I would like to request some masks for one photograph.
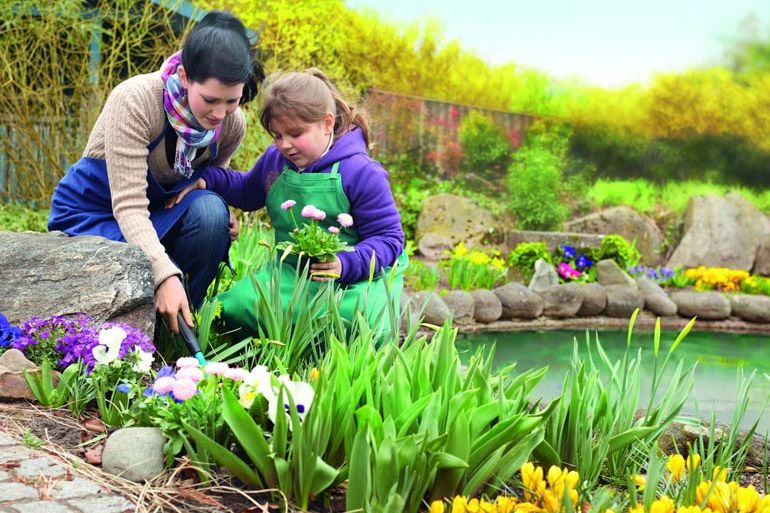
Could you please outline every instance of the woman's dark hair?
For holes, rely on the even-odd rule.
[[[221,11],[211,11],[193,28],[185,40],[182,51],[182,63],[189,81],[201,83],[210,78],[215,78],[227,85],[244,84],[243,96],[240,103],[244,103],[256,97],[259,84],[264,80],[264,72],[260,63],[256,60],[246,28],[239,18],[229,13]]]

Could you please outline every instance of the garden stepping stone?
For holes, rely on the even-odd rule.
[[[83,312],[93,318],[96,323],[108,321],[125,322],[149,335],[153,334],[155,319],[153,276],[150,262],[139,247],[94,236],[68,237],[61,232],[47,233],[22,233],[0,232],[0,284],[0,310],[11,323],[19,323],[35,316],[44,318],[54,315],[72,315]]]
[[[419,291],[414,293],[410,302],[412,310],[413,321],[416,321],[421,309],[424,322],[440,326],[444,324],[447,320],[451,318],[452,312],[443,300],[434,291]]]
[[[544,309],[543,314],[548,317],[563,318],[574,317],[580,309],[583,299],[583,295],[581,291],[572,285],[560,284],[551,287],[539,293],[544,301]]]
[[[731,303],[722,293],[714,292],[675,291],[670,294],[671,300],[677,305],[678,311],[678,315],[688,318],[696,316],[702,320],[723,320],[729,318],[731,311]]]
[[[453,321],[457,324],[471,324],[474,320],[474,314],[475,302],[473,297],[469,292],[460,290],[451,290],[442,298],[447,307],[453,312]]]
[[[37,371],[38,367],[32,362],[27,359],[22,352],[16,349],[9,349],[0,356],[0,398],[21,399],[33,400],[34,396],[28,386],[24,377],[24,371],[30,372]],[[58,382],[58,372],[55,377]]]
[[[643,297],[646,309],[659,316],[673,316],[677,314],[677,305],[673,302],[662,288],[654,281],[646,277],[636,277],[637,286]]]
[[[517,282],[510,282],[505,285],[498,288],[493,291],[500,300],[502,307],[501,319],[534,319],[542,315],[544,308],[544,302],[542,297],[538,294],[522,284]]]
[[[637,284],[631,276],[623,270],[620,267],[614,260],[610,259],[600,260],[596,265],[596,271],[597,281],[603,286],[619,285],[632,288],[636,288]]]
[[[595,316],[601,314],[605,309],[607,305],[607,294],[603,286],[597,283],[575,283],[571,286],[579,287],[583,300],[580,308],[577,313],[578,316]]]
[[[544,291],[549,288],[559,284],[559,277],[554,266],[542,259],[538,259],[535,263],[534,268],[534,274],[528,286],[529,289],[537,293]]]
[[[607,305],[605,309],[604,314],[610,317],[619,318],[629,318],[636,309],[642,309],[644,306],[644,299],[640,291],[635,287],[630,287],[622,285],[611,285],[605,288],[607,296]]]
[[[486,323],[490,323],[499,320],[502,314],[502,303],[496,294],[489,290],[483,289],[470,291],[470,293],[474,300],[474,318],[477,322]]]
[[[731,314],[747,321],[759,323],[770,323],[770,297],[766,296],[742,294],[735,294],[730,297],[731,309]]]
[[[146,427],[129,427],[117,430],[108,437],[102,455],[102,469],[106,472],[120,476],[131,481],[138,482],[148,481],[160,474],[164,468],[164,462],[163,447],[166,442],[166,438],[158,428]]]

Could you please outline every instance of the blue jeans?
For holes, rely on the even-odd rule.
[[[209,285],[217,274],[220,262],[226,259],[230,243],[229,232],[229,211],[223,199],[212,191],[195,199],[182,216],[161,241],[169,255],[187,278],[187,287],[191,305],[195,308],[200,308]]]

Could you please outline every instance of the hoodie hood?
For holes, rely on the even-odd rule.
[[[355,127],[350,131],[335,139],[329,151],[318,160],[312,164],[305,168],[303,172],[314,172],[328,168],[336,162],[358,154],[362,154],[368,158],[367,146],[361,128]],[[293,164],[289,163],[291,168],[296,169]]]

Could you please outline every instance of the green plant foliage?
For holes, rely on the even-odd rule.
[[[49,211],[30,208],[23,205],[14,203],[4,204],[0,203],[0,231],[22,232],[24,231],[47,232],[47,223]]]
[[[562,174],[566,160],[566,143],[547,131],[542,133],[532,132],[526,143],[514,155],[514,161],[508,170],[507,185],[510,198],[509,206],[516,219],[517,229],[553,231],[559,230],[568,213],[561,196],[563,178]]]
[[[611,234],[604,237],[595,255],[596,261],[606,259],[612,259],[623,269],[627,269],[638,264],[641,256],[633,243],[626,240],[623,236],[615,234]]]
[[[535,455],[551,464],[574,466],[589,488],[596,485],[600,477],[611,482],[623,482],[628,476],[637,474],[643,463],[639,456],[648,454],[665,428],[677,415],[687,400],[692,385],[695,366],[684,367],[684,362],[680,361],[670,375],[666,374],[670,356],[692,328],[694,319],[684,328],[661,359],[659,352],[660,340],[660,321],[656,323],[652,351],[655,364],[650,383],[650,399],[646,407],[639,403],[642,375],[640,368],[641,348],[635,356],[628,351],[638,309],[632,316],[629,325],[627,350],[620,362],[610,362],[597,338],[593,347],[587,333],[586,342],[589,357],[585,359],[579,355],[577,339],[575,342],[571,367],[564,381],[562,392],[554,413],[547,422],[545,440]]]
[[[490,118],[476,111],[471,111],[462,120],[459,130],[459,137],[463,152],[463,169],[466,173],[473,173],[486,180],[495,180],[499,179],[504,169],[508,166],[512,149],[511,144],[503,130]]]
[[[499,255],[498,251],[487,252],[477,249],[468,250],[462,242],[455,247],[448,260],[441,261],[440,265],[446,275],[449,288],[468,291],[478,289],[491,289],[505,280],[507,273],[505,262]]]
[[[549,263],[552,262],[551,254],[545,242],[526,242],[519,243],[509,255],[508,260],[509,265],[518,269],[528,281],[534,273],[534,265],[537,260],[542,259]]]
[[[435,290],[441,279],[441,270],[435,265],[428,264],[416,259],[411,259],[404,276],[405,285],[412,289],[417,291],[424,290]]]

